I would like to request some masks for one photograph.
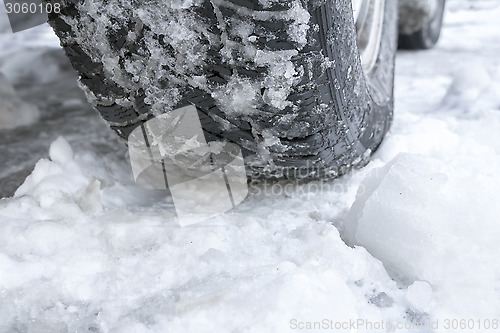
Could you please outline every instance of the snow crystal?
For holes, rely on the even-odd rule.
[[[103,62],[106,73],[120,86],[129,88],[131,84],[142,87],[146,94],[146,101],[159,114],[174,107],[180,98],[178,91],[188,84],[207,92],[214,98],[229,117],[255,113],[260,103],[264,102],[277,109],[282,110],[291,104],[287,99],[293,86],[299,82],[299,76],[291,59],[297,54],[297,50],[289,51],[273,51],[256,46],[259,37],[268,39],[273,36],[263,35],[249,18],[264,20],[286,20],[290,41],[296,42],[299,49],[306,45],[310,16],[300,1],[292,1],[289,9],[281,11],[255,11],[223,1],[213,1],[221,36],[213,35],[210,25],[197,17],[196,11],[202,1],[178,1],[166,3],[165,10],[159,12],[155,3],[142,5],[138,9],[134,4],[95,1],[81,5],[81,11],[89,14],[81,19],[85,22],[86,29],[82,29],[80,19],[65,18],[68,24],[75,25],[76,38],[84,50],[88,52],[95,61]],[[230,67],[250,65],[268,69],[268,74],[263,78],[242,79],[235,73],[230,74],[227,83],[209,84],[204,76],[207,53],[210,48],[219,49],[225,65]],[[124,50],[117,50],[109,43],[107,31],[112,27],[120,28],[114,20],[123,20],[122,14],[126,10],[137,22],[127,37],[127,42],[131,43],[140,36],[145,43],[145,48],[138,51],[141,59],[123,57]],[[231,8],[241,15],[241,18],[224,18],[219,9],[223,7]],[[91,92],[87,91],[91,100],[96,100]],[[119,59],[123,59],[123,66],[118,65]],[[178,78],[185,78],[185,84]],[[142,30],[145,25],[149,30]],[[170,47],[174,52],[167,52]]]
[[[242,79],[237,76],[232,76],[227,85],[219,88],[214,91],[212,95],[220,104],[221,108],[225,113],[226,115],[241,114],[250,114],[258,112],[257,107],[258,95],[260,88],[253,85],[251,81],[247,79]]]

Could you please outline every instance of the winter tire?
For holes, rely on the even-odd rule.
[[[436,44],[439,39],[441,31],[443,20],[445,5],[445,0],[426,0],[425,2],[429,4],[428,10],[422,10],[422,15],[415,15],[414,11],[418,11],[419,9],[412,8],[406,9],[404,8],[400,9],[400,25],[399,48],[404,49],[430,49]],[[419,28],[418,29],[407,27],[405,27],[406,21],[410,16],[421,22],[417,23]],[[414,6],[414,3],[418,2],[422,2],[422,0],[417,1],[411,0],[415,2],[410,6]],[[405,1],[400,2],[404,3]]]
[[[182,0],[141,3],[112,0],[60,0],[62,11],[49,14],[49,22],[60,39],[67,55],[80,76],[80,83],[90,102],[118,135],[124,139],[136,128],[157,115],[188,105],[196,106],[207,141],[226,141],[238,144],[242,149],[249,173],[274,177],[335,177],[346,173],[350,168],[364,165],[380,144],[391,123],[393,106],[394,59],[397,46],[397,2],[390,0],[358,0],[353,2],[342,0],[271,0]],[[376,44],[370,44],[369,38],[376,38]]]

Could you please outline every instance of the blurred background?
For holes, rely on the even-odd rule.
[[[123,143],[118,143],[97,114],[88,104],[82,91],[78,88],[77,77],[63,51],[59,45],[59,41],[47,23],[30,29],[15,33],[9,32],[9,23],[5,13],[0,18],[0,29],[4,29],[0,36],[0,185],[0,197],[12,196],[17,188],[30,173],[38,160],[47,156],[50,143],[59,136],[63,136],[76,147],[89,147],[96,152],[125,149]]]

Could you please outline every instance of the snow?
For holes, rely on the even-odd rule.
[[[50,145],[49,154],[51,160],[60,164],[64,164],[70,161],[73,157],[73,151],[71,147],[68,143],[63,137],[60,137]]]
[[[17,84],[30,82],[30,83],[34,82],[40,84],[44,84],[54,80],[61,75],[61,71],[64,70],[61,65],[54,61],[51,57],[54,51],[54,47],[40,47],[34,48],[30,45],[28,46],[15,49],[8,48],[9,53],[3,56],[4,60],[0,64],[0,70],[10,82]],[[39,72],[41,68],[43,68],[43,73]],[[27,62],[31,66],[26,66]]]
[[[347,220],[349,238],[352,243],[361,245],[377,258],[381,260],[390,273],[403,281],[428,281],[436,290],[438,312],[452,313],[462,318],[481,316],[495,316],[500,304],[497,292],[500,269],[497,258],[500,253],[498,219],[500,208],[497,204],[496,194],[500,186],[497,174],[483,170],[476,169],[482,161],[473,156],[459,156],[456,161],[446,163],[422,155],[402,153],[380,170],[372,170],[373,175],[363,182],[370,190],[358,197]],[[485,301],[485,307],[474,303],[479,297]],[[470,308],[470,304],[475,304],[474,310]]]
[[[233,211],[185,228],[178,227],[172,198],[160,191],[145,190],[134,185],[131,168],[124,156],[127,149],[112,139],[94,114],[70,97],[61,116],[65,122],[51,131],[65,133],[51,144],[51,134],[39,136],[25,144],[27,151],[42,141],[49,155],[40,160],[13,197],[0,199],[0,332],[56,332],[79,331],[118,332],[272,332],[305,331],[319,323],[329,328],[349,320],[362,320],[358,331],[445,332],[445,319],[498,319],[500,314],[499,212],[496,195],[500,189],[499,169],[500,83],[500,20],[500,7],[492,1],[449,1],[445,30],[437,48],[426,52],[399,52],[397,62],[395,119],[392,129],[369,165],[334,181],[318,181],[300,185],[283,182],[270,185],[252,184],[250,197]],[[418,329],[375,329],[380,322],[426,324]],[[83,113],[71,113],[71,108],[81,108]],[[482,331],[475,320],[474,332]]]
[[[406,295],[412,307],[420,311],[425,312],[429,312],[432,308],[432,302],[434,297],[433,292],[431,285],[427,282],[421,281],[416,281],[408,287]]]
[[[255,21],[286,21],[288,41],[295,42],[300,50],[307,42],[310,16],[302,1],[290,1],[289,9],[278,11],[256,11],[231,2],[216,0],[211,2],[215,15],[214,20],[221,32],[219,36],[213,33],[207,18],[199,19],[200,0],[166,2],[162,11],[158,11],[156,2],[142,4],[139,8],[136,3],[119,2],[119,6],[112,2],[100,1],[78,4],[88,15],[76,18],[64,17],[65,22],[73,27],[75,41],[96,61],[104,63],[105,74],[121,87],[142,87],[146,96],[145,101],[157,115],[175,108],[180,99],[179,89],[183,89],[187,81],[193,86],[211,95],[230,117],[255,113],[264,103],[277,111],[293,105],[287,99],[293,89],[301,80],[301,74],[296,72],[293,62],[298,50],[274,50],[270,47],[263,49],[259,44],[258,39],[283,39],[276,33],[268,32],[263,23],[257,28]],[[127,43],[132,44],[139,35],[145,43],[137,52],[140,57],[123,57],[124,48],[118,51],[112,44],[106,31],[127,28],[130,23],[123,19],[128,15],[133,17],[132,22],[138,21],[125,38]],[[219,50],[227,67],[223,74],[230,83],[222,85],[208,80],[205,65],[209,50],[215,45]],[[244,80],[233,68],[241,67],[247,70],[268,69],[268,75]],[[239,13],[230,19],[223,17],[221,8],[230,9]],[[90,100],[99,100],[90,89],[85,89]],[[119,59],[123,59],[123,66],[118,66]],[[146,61],[142,54],[148,54]],[[271,1],[263,5],[273,5]],[[149,29],[142,29],[143,25]]]
[[[3,6],[1,4],[0,18],[0,129],[14,129],[18,127],[32,125],[40,119],[40,110],[32,103],[23,100],[16,91],[17,86],[31,84],[44,84],[56,80],[66,68],[55,61],[54,50],[59,44],[57,37],[49,31],[47,24],[13,34],[8,23],[8,18]]]
[[[39,120],[40,113],[37,107],[21,100],[14,89],[0,71],[0,129],[13,129],[20,126],[28,126]]]

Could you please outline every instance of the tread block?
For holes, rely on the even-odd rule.
[[[119,123],[131,121],[135,119],[138,115],[132,107],[125,107],[115,103],[110,106],[105,106],[99,105],[95,107],[100,113],[105,120],[111,122],[115,123]]]

